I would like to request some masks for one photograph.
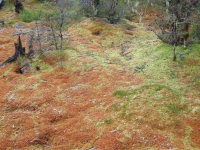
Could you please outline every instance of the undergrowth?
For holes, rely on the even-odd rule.
[[[54,70],[53,66],[50,65],[46,63],[39,57],[32,59],[31,64],[31,68],[35,69],[35,68],[39,67],[40,69],[41,70],[46,72],[50,72]]]
[[[20,13],[20,19],[21,21],[29,23],[30,22],[39,20],[41,15],[41,12],[37,10],[29,9],[31,10],[25,10]]]

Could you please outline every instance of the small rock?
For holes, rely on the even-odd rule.
[[[171,146],[170,142],[169,144],[168,142],[167,147],[170,148]]]
[[[111,133],[113,133],[117,132],[117,130],[112,130]]]

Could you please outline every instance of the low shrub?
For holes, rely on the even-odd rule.
[[[41,13],[39,11],[35,10],[24,10],[24,11],[20,13],[20,17],[21,21],[29,23],[30,22],[34,21],[35,20],[39,20],[40,18]]]
[[[200,25],[194,25],[192,28],[193,32],[192,33],[192,37],[196,40],[197,40],[198,43],[200,43]]]

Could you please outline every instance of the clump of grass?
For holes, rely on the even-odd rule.
[[[113,123],[113,120],[111,119],[105,119],[105,120],[98,122],[93,123],[97,126],[100,126],[104,124],[108,124],[108,125]]]
[[[113,120],[111,119],[105,119],[104,122],[104,124],[112,124],[113,122]]]
[[[177,107],[176,105],[172,104],[166,106],[169,110],[175,114],[179,113],[180,111]]]
[[[122,107],[120,104],[112,104],[110,108],[111,111],[120,111]]]
[[[47,64],[44,62],[43,62],[41,58],[37,57],[38,58],[35,58],[32,60],[30,66],[31,64],[31,68],[35,69],[37,67],[41,68],[40,69],[40,70],[50,72],[53,70],[53,67],[48,64]]]
[[[102,122],[95,122],[94,124],[97,126],[100,126],[104,123]]]
[[[6,25],[10,25],[10,26],[16,23],[17,22],[13,20],[9,20],[5,22]]]
[[[118,90],[114,92],[113,95],[114,96],[116,96],[122,98],[128,95],[128,92],[126,91],[120,90]]]
[[[167,86],[162,85],[158,85],[158,83],[155,87],[155,91],[160,91]]]
[[[56,50],[58,51],[54,51],[54,55],[56,60],[57,58],[58,65],[63,65],[63,62],[69,58],[68,53],[67,55],[66,51],[62,50]]]
[[[189,126],[188,125],[185,129],[185,136],[182,140],[182,141],[184,145],[184,147],[188,147],[186,146],[190,145],[191,141],[191,137],[190,137],[193,131],[193,129]]]
[[[122,108],[122,112],[120,116],[123,118],[126,118],[128,114],[127,113],[127,105],[123,105]]]
[[[173,117],[175,118],[174,114],[180,114],[181,116],[181,112],[186,111],[187,107],[180,102],[182,96],[176,91],[168,86],[159,84],[153,84],[151,85],[146,85],[140,86],[136,88],[127,90],[118,90],[113,93],[113,95],[121,99],[117,99],[118,102],[112,105],[111,104],[110,111],[111,111],[115,112],[118,116],[119,117],[127,120],[128,119],[132,120],[130,119],[138,118],[138,115],[145,114],[149,114],[149,111],[152,111],[152,114],[160,114],[165,116],[167,117],[162,118],[162,116],[160,116],[162,121],[166,118]],[[155,116],[150,116],[154,119]],[[145,118],[148,116],[141,116]]]
[[[14,7],[12,2],[6,1],[6,4],[4,5],[8,6],[10,11],[14,11]]]
[[[41,13],[39,11],[35,10],[25,10],[20,13],[20,17],[21,21],[29,23],[30,22],[34,21],[39,20]]]
[[[172,98],[180,101],[181,97],[180,93],[179,93],[171,88],[167,86],[159,84],[154,84],[150,85],[146,85],[140,86],[136,88],[127,90],[127,91],[122,90],[118,90],[113,93],[113,97],[114,96],[121,98],[122,98],[128,102],[134,99],[140,98],[139,97],[147,100],[151,99],[153,100],[157,100],[163,97],[166,97],[164,91],[165,93],[165,91],[169,93],[168,95],[168,99],[170,97]]]

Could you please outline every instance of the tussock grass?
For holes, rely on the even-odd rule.
[[[54,70],[53,66],[52,66],[48,64],[43,61],[41,61],[43,60],[39,57],[32,59],[31,64],[30,64],[32,69],[36,69],[34,68],[39,67],[42,71],[46,72],[50,72]]]
[[[20,17],[21,21],[29,23],[30,22],[37,20],[39,20],[40,12],[32,10],[25,10],[20,13]]]

